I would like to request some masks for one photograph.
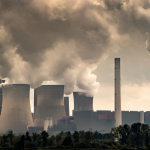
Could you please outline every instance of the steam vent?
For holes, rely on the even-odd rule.
[[[119,127],[117,126],[122,125],[122,121],[121,108],[121,85],[120,70],[120,58],[115,58],[115,127]]]
[[[74,98],[74,108],[75,112],[77,110],[93,110],[93,97],[87,97],[83,94],[85,93],[76,92],[73,92]]]
[[[53,124],[57,124],[57,120],[64,116],[66,116],[65,112],[64,101],[64,85],[42,85],[34,90],[34,101],[35,105],[34,112],[34,125],[37,126],[44,126],[44,119],[47,117],[52,117],[53,123]]]
[[[14,133],[18,133],[23,132],[24,134],[27,130],[27,126],[30,125],[31,125],[32,127],[33,123],[30,106],[29,97],[30,86],[26,84],[8,84],[2,87],[3,97],[3,101],[1,114],[0,121],[0,133],[4,133],[9,130],[13,130]]]

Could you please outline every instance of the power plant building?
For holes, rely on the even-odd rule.
[[[0,119],[0,133],[4,133],[9,130],[11,130],[15,133],[21,133],[21,132],[25,133],[27,130],[27,126],[29,125],[33,126],[33,122],[31,112],[29,98],[29,94],[30,86],[26,84],[8,84],[3,86],[2,87],[3,101],[1,114]]]
[[[88,97],[83,93],[77,92],[73,92],[74,100],[74,111],[85,110],[93,110],[93,97]]]
[[[120,58],[115,58],[115,127],[119,127],[117,126],[122,125],[122,121],[121,106],[121,84],[120,69]]]
[[[69,97],[64,97],[64,103],[66,116],[69,116]]]
[[[64,116],[66,116],[65,112],[64,101],[64,85],[43,85],[35,89],[35,95],[36,93],[35,99],[34,101],[36,102],[34,110],[34,125],[37,126],[44,126],[44,119],[47,117],[52,117],[53,119],[53,124],[57,124],[57,120],[63,117]]]
[[[114,126],[115,121],[114,118],[114,112],[109,111],[105,110],[107,111],[95,111],[97,112],[91,111],[74,111],[74,123],[76,124],[77,128],[78,131],[82,130],[86,131],[90,130],[90,129],[99,131],[100,130],[111,131],[111,128],[115,127]]]
[[[115,113],[108,110],[103,111],[103,110],[99,111],[95,111],[97,112],[91,111],[74,111],[74,123],[76,124],[77,128],[78,131],[83,130],[88,131],[90,129],[100,131],[105,130],[106,132],[110,132],[112,127],[113,129],[115,126]],[[143,111],[137,112],[139,111],[123,111],[121,112],[122,116],[122,125],[127,124],[131,126],[134,123],[139,123],[137,122],[144,123],[150,123],[150,112],[146,112],[144,113]]]
[[[144,123],[144,111],[139,111],[141,112],[137,111],[122,111],[122,125],[127,124],[131,126],[133,123],[139,123],[137,122]]]

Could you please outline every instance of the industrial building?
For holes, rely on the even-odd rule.
[[[74,111],[85,110],[93,110],[93,97],[87,97],[85,93],[77,92],[73,92],[74,100]]]
[[[141,122],[139,123],[144,123],[144,121],[150,123],[150,112],[146,112],[145,115],[143,111],[137,112],[139,111],[121,111],[121,86],[120,65],[120,58],[116,58],[114,59],[115,63],[114,62],[115,66],[114,65],[115,76],[114,81],[115,85],[115,109],[113,112],[109,111],[98,111],[94,112],[93,109],[93,98],[88,98],[83,95],[79,94],[81,93],[74,92],[74,109],[73,113],[74,117],[74,123],[76,124],[77,128],[77,130],[84,130],[86,131],[90,129],[97,130],[101,130],[110,131],[111,129],[112,128],[120,126],[118,125],[122,125],[126,124],[131,125],[134,123]]]
[[[53,124],[57,124],[57,120],[64,116],[66,116],[65,112],[64,101],[64,85],[42,85],[34,90],[35,94],[34,101],[35,105],[34,103],[34,125],[37,126],[44,126],[44,121],[46,117],[52,117],[53,119]]]
[[[108,132],[110,132],[112,127],[113,129],[115,126],[115,113],[110,111],[95,111],[97,112],[91,111],[74,111],[74,123],[76,124],[77,128],[77,130],[83,130],[88,131],[89,129],[101,131],[104,130]],[[139,111],[123,111],[121,112],[122,118],[122,125],[127,124],[131,126],[134,123],[139,123],[137,122],[144,123],[148,123],[150,120],[150,114],[147,114],[147,112],[145,112],[145,115],[143,111],[137,112]]]
[[[1,114],[0,119],[0,133],[4,133],[9,130],[13,130],[14,133],[18,133],[23,132],[24,134],[27,130],[27,126],[29,125],[33,126],[33,121],[31,113],[30,104],[29,100],[30,86],[26,84],[7,84],[2,86],[3,101]]]
[[[114,112],[108,111],[95,111],[97,112],[91,111],[74,111],[74,123],[76,124],[78,132],[80,130],[82,130],[87,131],[91,129],[94,130],[99,130],[97,131],[101,130],[110,131],[114,126],[115,121],[114,118]]]
[[[66,116],[69,116],[69,97],[64,97],[64,103]]]
[[[144,113],[144,123],[149,124],[150,124],[150,111],[148,111]]]
[[[122,125],[126,124],[131,125],[138,122],[150,124],[150,111],[144,113],[143,111],[121,111],[121,75],[120,58],[114,58],[114,91],[115,91],[114,96],[114,111],[107,110],[103,110],[93,111],[93,97],[86,96],[87,93],[77,92],[73,92],[74,101],[74,105],[73,116],[69,116],[69,97],[64,97],[64,85],[43,85],[35,89],[34,90],[34,114],[31,114],[29,99],[29,94],[30,86],[26,84],[12,84],[2,85],[5,81],[0,79],[0,115],[1,113],[0,120],[0,133],[4,133],[10,129],[15,133],[26,132],[28,128],[28,130],[32,132],[33,131],[39,132],[43,130],[47,130],[48,126],[52,127],[52,126],[57,124],[62,126],[66,129],[70,129],[71,126],[73,131],[77,127],[77,131],[82,130],[87,131],[92,129],[93,130],[101,131],[110,132],[112,128]],[[66,125],[69,128],[65,128]]]

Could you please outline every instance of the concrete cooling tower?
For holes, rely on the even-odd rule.
[[[30,125],[31,125],[32,127],[33,123],[30,106],[29,97],[30,86],[26,84],[8,84],[2,87],[3,95],[3,101],[1,114],[0,121],[0,133],[4,133],[9,130],[11,129],[14,133],[18,133],[23,132],[24,134],[27,130],[27,126]]]
[[[52,117],[53,119],[53,124],[57,124],[57,120],[64,116],[66,116],[65,112],[64,101],[64,85],[43,85],[35,89],[35,97],[34,101],[36,104],[35,103],[34,114],[34,125],[37,126],[44,126],[44,119],[47,117]]]
[[[73,92],[74,98],[74,108],[75,112],[77,110],[93,110],[93,97],[87,97],[83,94],[85,93],[76,92]]]

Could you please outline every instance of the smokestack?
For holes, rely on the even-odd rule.
[[[66,116],[69,116],[69,97],[64,97],[64,104],[65,108]]]
[[[115,58],[115,127],[119,127],[117,126],[122,125],[122,121],[121,108],[121,85],[120,70],[120,58]]]

